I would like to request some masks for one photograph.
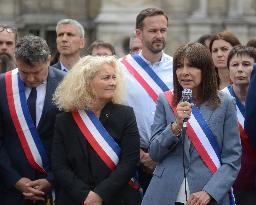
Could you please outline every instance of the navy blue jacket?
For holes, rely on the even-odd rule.
[[[47,176],[37,171],[30,166],[27,160],[24,152],[22,148],[13,123],[10,114],[7,101],[6,93],[5,78],[4,74],[0,76],[0,86],[1,90],[0,95],[0,175],[1,179],[0,183],[4,190],[5,194],[5,198],[12,197],[17,197],[17,200],[11,198],[12,204],[23,204],[23,198],[21,194],[14,187],[14,186],[20,178],[25,177],[34,180],[42,178],[46,178],[49,182],[53,183],[53,174],[50,172]],[[51,147],[54,130],[55,118],[56,114],[60,112],[54,104],[53,105],[52,96],[56,88],[59,83],[64,77],[65,73],[56,69],[50,66],[47,79],[47,83],[45,100],[41,117],[37,128],[39,135],[49,158],[51,155]],[[10,199],[6,199],[7,201]]]
[[[251,79],[247,96],[245,110],[246,108],[245,115],[245,130],[253,147],[256,148],[256,64],[254,64],[253,73],[252,71]]]

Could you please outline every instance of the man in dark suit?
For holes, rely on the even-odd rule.
[[[245,110],[246,108],[245,115],[245,130],[253,147],[256,148],[256,64],[254,64],[253,71],[252,71],[250,83],[247,95],[246,103]]]
[[[83,27],[78,21],[71,19],[61,19],[57,24],[56,29],[56,33],[57,37],[56,39],[57,49],[60,55],[59,56],[59,62],[58,62],[52,66],[56,68],[67,72],[69,70],[73,67],[76,62],[80,59],[80,55],[81,51],[85,46],[85,37],[84,39],[85,32]]]
[[[58,84],[63,78],[65,73],[49,66],[50,62],[50,51],[46,41],[39,37],[30,35],[22,38],[18,43],[16,47],[15,55],[18,68],[0,76],[0,86],[2,89],[0,93],[0,174],[4,179],[4,197],[0,203],[2,205],[15,205],[44,204],[49,203],[54,195],[52,192],[54,184],[54,178],[51,172],[49,155],[50,157],[51,147],[55,121],[55,115],[60,112],[52,102],[52,96]]]

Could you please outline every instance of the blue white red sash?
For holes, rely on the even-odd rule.
[[[126,55],[128,56],[123,57],[121,61],[123,64],[139,83],[154,101],[156,102],[159,95],[161,93],[169,90],[168,86],[165,84],[153,70],[138,54],[132,55]]]
[[[256,159],[256,151],[251,145],[249,141],[249,139],[246,133],[244,128],[245,112],[245,107],[240,101],[236,95],[233,89],[233,87],[234,86],[230,85],[229,86],[223,89],[222,91],[230,95],[231,96],[235,97],[236,101],[236,106],[237,114],[238,124],[240,132],[240,137],[243,144],[249,153]]]
[[[39,136],[29,111],[26,100],[24,82],[21,80],[17,69],[5,73],[5,77],[6,91],[9,110],[10,114],[22,147],[26,157],[31,167],[41,172],[46,174],[49,169],[48,157]]]
[[[106,165],[109,169],[113,171],[115,169],[119,162],[119,157],[121,152],[121,148],[119,146],[115,141],[109,134],[98,119],[93,112],[89,111],[80,110],[72,113],[74,119],[80,130],[84,136],[85,140],[89,142],[92,147],[101,159]],[[136,189],[136,190],[140,188],[138,184],[136,184],[136,179],[132,178],[128,183],[132,188]]]
[[[212,173],[215,173],[221,165],[221,158],[220,154],[221,152],[216,137],[207,124],[207,123],[204,119],[199,109],[195,106],[193,106],[191,116],[187,123],[187,135],[191,142],[193,144],[203,161]],[[173,104],[173,93],[170,91],[164,93],[166,98],[174,113],[176,113],[176,109]],[[234,197],[231,190],[230,197],[230,205],[234,205],[235,203]]]

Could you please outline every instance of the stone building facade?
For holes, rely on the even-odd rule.
[[[195,40],[200,36],[204,34],[217,32],[226,29],[232,31],[238,36],[242,43],[246,43],[249,38],[256,37],[256,0],[160,0],[158,1],[150,0],[57,0],[0,0],[0,23],[5,24],[14,24],[18,27],[20,35],[31,33],[42,36],[46,39],[53,50],[56,48],[55,41],[56,36],[55,31],[56,22],[63,18],[72,18],[76,19],[84,25],[87,31],[88,44],[95,39],[99,39],[110,42],[114,45],[119,55],[123,55],[123,42],[134,31],[136,14],[141,10],[148,7],[158,7],[164,9],[167,13],[169,17],[169,21],[168,42],[166,52],[172,54],[178,45]]]

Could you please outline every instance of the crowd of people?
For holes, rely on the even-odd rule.
[[[57,53],[52,57],[46,41],[39,36],[29,35],[19,38],[16,28],[6,25],[0,25],[0,129],[0,205],[7,205],[174,205],[254,205],[256,198],[256,92],[256,56],[255,39],[251,39],[246,45],[241,45],[238,37],[230,31],[202,35],[197,41],[181,45],[175,52],[173,57],[164,52],[168,31],[168,17],[163,10],[156,8],[148,8],[139,12],[136,18],[135,33],[131,34],[128,54],[118,59],[114,47],[111,43],[97,40],[88,46],[87,55],[82,56],[82,50],[87,47],[84,28],[76,19],[61,19],[56,26],[56,36]]]

